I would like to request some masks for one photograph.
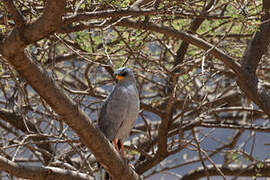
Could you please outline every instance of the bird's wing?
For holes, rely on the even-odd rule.
[[[98,122],[98,125],[100,129],[105,135],[109,140],[113,140],[116,135],[119,128],[125,119],[125,118],[127,114],[128,106],[128,94],[124,92],[121,88],[123,87],[116,86],[112,92],[108,97],[102,107],[101,110]]]

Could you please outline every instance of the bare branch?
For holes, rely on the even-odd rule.
[[[66,17],[64,20],[64,24],[70,24],[74,22],[81,21],[85,21],[93,19],[104,18],[115,18],[128,17],[133,16],[131,17],[136,17],[149,15],[153,15],[163,13],[163,11],[151,10],[140,10],[136,11],[132,10],[106,10],[106,11],[88,12],[83,13],[79,13],[75,15],[70,17]]]
[[[24,25],[25,24],[25,20],[22,14],[15,5],[13,0],[6,0],[8,1],[3,1],[3,2],[6,6],[9,12],[11,13],[16,25],[16,26],[20,27]]]
[[[237,164],[233,165],[226,166],[220,165],[216,165],[216,167],[215,167],[212,165],[208,165],[207,167],[208,175],[211,176],[218,176],[221,174],[220,173],[217,169],[217,168],[221,170],[222,171],[224,175],[229,176],[251,177],[255,176],[262,177],[270,177],[270,166],[267,164],[263,164],[262,166],[258,167],[256,164],[252,165],[235,165]],[[203,167],[201,167],[191,171],[187,174],[183,176],[180,180],[191,180],[189,179],[197,180],[206,176],[205,171]]]
[[[180,46],[176,53],[174,66],[176,66],[182,63],[184,59],[184,57],[186,53],[189,46],[188,42],[184,41],[183,41]],[[197,18],[192,21],[192,22],[189,29],[192,32],[196,32],[197,30],[203,22],[204,22],[205,18]],[[216,0],[211,0],[203,10],[201,14],[204,15],[208,15],[207,11],[211,8],[215,1]],[[175,68],[174,71],[177,72],[177,68]]]
[[[221,49],[216,48],[211,44],[200,38],[188,33],[181,31],[177,31],[173,29],[166,27],[161,27],[157,25],[154,24],[141,22],[137,21],[137,22],[129,20],[122,20],[121,22],[117,23],[117,25],[134,28],[148,30],[159,33],[164,34],[171,37],[181,39],[194,45],[202,49],[207,50],[205,51],[210,50],[208,54],[212,54],[215,57],[220,60],[237,74],[242,73],[239,64],[235,62],[235,60],[220,50]]]
[[[33,133],[38,133],[38,131],[36,127],[31,122],[26,120],[24,124],[24,122],[23,118],[15,113],[6,109],[1,109],[0,112],[0,118],[7,122],[18,129],[26,133],[31,133],[27,131],[29,130],[28,129]],[[48,154],[54,155],[52,154],[54,153],[53,149],[49,143],[45,143],[43,144],[37,144],[38,147],[48,152],[49,153],[42,153],[45,163],[48,164],[51,160],[52,156],[48,156]],[[45,137],[42,137],[34,136],[36,137],[31,137],[32,140],[36,141],[40,141],[49,140]]]
[[[93,180],[95,179],[86,174],[81,173],[76,171],[67,170],[54,167],[47,167],[27,166],[21,165],[13,162],[1,156],[0,157],[0,170],[5,171],[15,176],[28,179],[41,180],[52,180],[56,179],[63,180]]]

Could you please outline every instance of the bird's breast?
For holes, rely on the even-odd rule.
[[[117,138],[121,139],[125,139],[129,134],[137,118],[139,111],[139,99],[138,94],[136,88],[132,87],[128,87],[123,89],[122,89],[124,94],[126,95],[128,103],[127,104],[125,116],[120,128],[117,134]]]

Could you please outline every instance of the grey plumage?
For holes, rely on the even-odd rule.
[[[139,97],[138,92],[136,86],[136,81],[133,72],[129,68],[123,67],[115,71],[115,74],[118,78],[120,75],[121,79],[117,83],[113,90],[107,98],[101,109],[98,121],[98,125],[100,129],[109,140],[119,139],[120,140],[124,140],[128,137],[131,130],[138,115],[139,111]]]

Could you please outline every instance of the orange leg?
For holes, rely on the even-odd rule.
[[[121,150],[121,154],[123,159],[131,168],[135,169],[133,165],[128,162],[128,158],[126,156],[125,152],[124,145],[120,139]]]
[[[118,139],[114,138],[113,140],[113,144],[117,152],[118,151],[119,153],[119,149],[117,143]]]
[[[121,140],[120,139],[121,149],[121,153],[123,158],[125,159],[126,157],[125,153],[124,146]]]

